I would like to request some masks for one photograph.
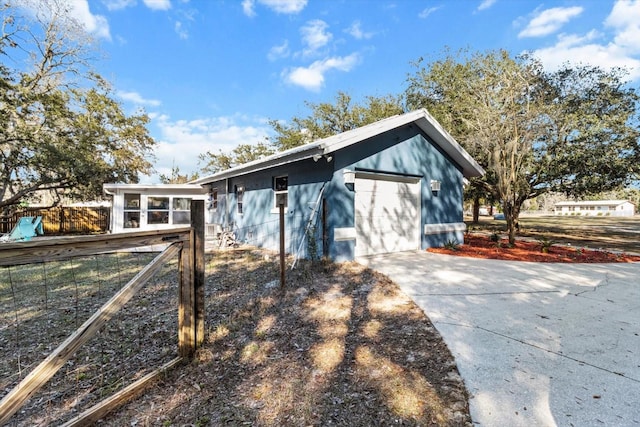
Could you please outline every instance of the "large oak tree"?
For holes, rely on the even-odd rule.
[[[149,118],[142,112],[129,116],[124,113],[120,104],[115,100],[108,83],[90,69],[90,58],[94,51],[83,27],[69,16],[65,7],[67,2],[52,0],[30,1],[22,0],[19,7],[12,1],[0,7],[2,26],[0,36],[0,161],[0,208],[7,208],[46,192],[58,197],[91,198],[100,196],[103,182],[137,182],[139,174],[150,172],[152,167],[150,160],[155,142],[149,135],[146,126]]]
[[[491,51],[484,53],[448,53],[441,59],[425,64],[422,59],[417,62],[415,73],[409,76],[409,84],[405,94],[408,109],[426,107],[482,165],[488,173],[482,178],[471,183],[474,188],[483,190],[502,204],[511,244],[515,241],[520,210],[525,201],[550,191],[559,191],[575,198],[623,187],[638,177],[640,170],[640,150],[638,144],[638,96],[635,89],[625,84],[623,70],[604,70],[598,67],[568,64],[557,71],[545,71],[539,62],[528,56],[512,57],[505,51]]]

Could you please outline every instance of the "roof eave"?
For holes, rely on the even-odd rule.
[[[229,178],[247,174],[264,170],[311,158],[315,156],[320,156],[324,154],[323,148],[317,143],[311,143],[299,147],[281,152],[271,156],[234,167],[190,182],[190,183],[200,185],[223,180]]]

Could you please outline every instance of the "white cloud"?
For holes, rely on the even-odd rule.
[[[418,16],[420,17],[418,18],[424,19],[426,18],[433,13],[442,8],[440,7],[442,6],[435,6],[437,7],[433,7],[427,8],[421,11]]]
[[[120,10],[135,5],[136,1],[137,0],[102,0],[102,3],[106,6],[109,11]]]
[[[314,53],[319,49],[329,43],[333,37],[331,33],[326,31],[328,27],[327,23],[321,20],[313,20],[307,22],[300,30],[302,35],[303,43],[307,46],[304,50],[303,55],[310,55]]]
[[[156,107],[161,105],[161,101],[152,99],[146,99],[142,97],[139,93],[135,92],[122,91],[118,91],[117,94],[119,98],[125,101],[133,103],[138,106],[149,106]]]
[[[323,85],[325,80],[324,75],[329,71],[335,69],[341,71],[348,72],[360,61],[359,54],[355,53],[345,57],[334,57],[325,59],[320,61],[316,61],[307,67],[297,67],[292,70],[285,70],[284,74],[285,80],[294,85],[299,86],[311,91],[319,91]]]
[[[193,120],[180,120],[172,121],[167,115],[161,115],[154,119],[154,123],[158,126],[160,133],[155,151],[156,159],[156,175],[146,178],[157,183],[159,174],[170,175],[173,165],[177,166],[182,173],[191,173],[199,171],[198,155],[208,151],[216,153],[220,150],[225,152],[231,150],[240,144],[256,144],[263,141],[272,132],[266,120],[261,118],[251,118],[240,115],[208,118]]]
[[[307,4],[307,0],[258,0],[258,2],[262,4],[271,9],[277,13],[288,14],[295,14],[301,12]]]
[[[570,20],[583,12],[583,8],[576,6],[574,7],[559,7],[547,9],[537,13],[524,30],[521,31],[518,35],[519,38],[528,37],[539,37],[551,34],[557,31]]]
[[[111,38],[109,26],[107,19],[104,16],[92,14],[89,8],[88,0],[78,0],[70,3],[69,15],[76,20],[85,28],[87,32],[94,34],[98,37],[110,40]]]
[[[256,13],[254,8],[255,4],[254,0],[243,0],[241,4],[242,4],[243,12],[246,16],[253,17],[257,14]]]
[[[485,10],[489,8],[494,4],[495,4],[496,0],[483,0],[477,9],[478,11]]]
[[[289,44],[286,39],[281,45],[277,45],[272,47],[269,52],[267,56],[270,61],[276,61],[277,59],[289,57],[290,53]]]
[[[610,14],[605,21],[605,26],[612,29],[616,34],[614,40],[615,45],[628,51],[629,52],[640,53],[640,0],[631,1],[627,0],[621,0],[616,2]]]
[[[171,1],[169,0],[143,0],[143,2],[147,8],[154,10],[169,10],[171,7]]]
[[[268,8],[277,13],[288,14],[296,14],[302,11],[309,0],[243,0],[242,3],[243,13],[250,17],[256,16],[255,8],[256,2]]]
[[[351,26],[345,30],[345,31],[356,39],[360,40],[363,39],[370,39],[375,34],[372,32],[365,32],[362,30],[361,23],[360,21],[354,21]]]
[[[592,30],[584,35],[572,34],[562,34],[558,36],[555,45],[534,50],[533,55],[540,59],[546,68],[551,70],[556,69],[568,61],[572,63],[597,66],[606,69],[616,67],[625,68],[629,73],[628,77],[635,81],[640,80],[640,0],[618,0],[614,5],[611,12],[604,22],[605,28],[608,32]]]
[[[189,35],[187,30],[183,27],[183,25],[181,21],[176,21],[174,25],[174,29],[177,34],[178,34],[179,38],[184,40],[188,39]]]

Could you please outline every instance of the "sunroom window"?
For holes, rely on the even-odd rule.
[[[124,228],[140,228],[140,193],[124,193]]]

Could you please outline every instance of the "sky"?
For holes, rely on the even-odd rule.
[[[143,183],[157,183],[159,174],[169,175],[172,167],[177,166],[182,174],[199,171],[198,153],[228,151],[240,143],[251,144],[263,141],[272,132],[267,120],[286,120],[311,113],[305,103],[333,102],[338,92],[347,92],[357,102],[367,96],[400,95],[407,87],[407,77],[417,71],[414,64],[420,57],[427,61],[442,58],[446,49],[480,51],[505,49],[515,55],[529,51],[541,60],[545,68],[552,70],[565,62],[595,65],[607,68],[618,65],[628,69],[630,84],[636,86],[640,80],[640,0],[247,0],[69,0],[71,13],[98,42],[103,56],[93,67],[112,84],[117,98],[130,115],[142,107],[150,117],[149,132],[157,141],[155,173],[141,178]]]

